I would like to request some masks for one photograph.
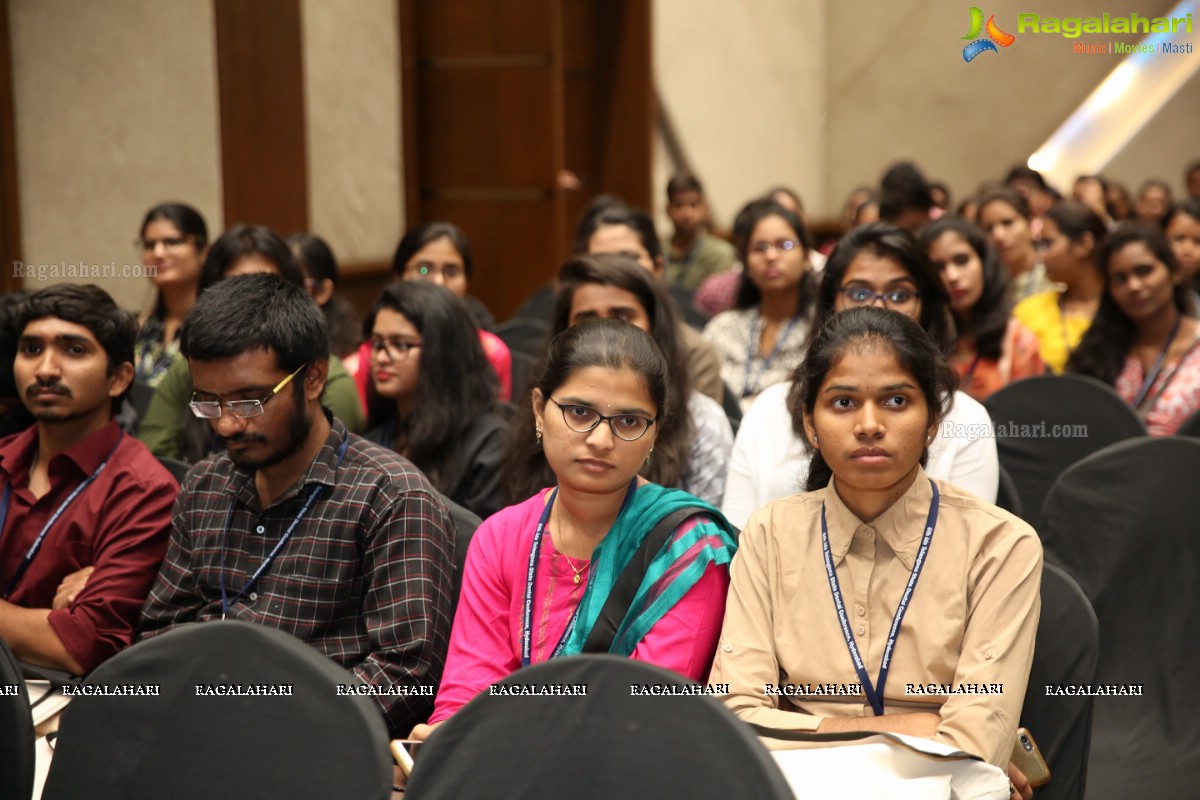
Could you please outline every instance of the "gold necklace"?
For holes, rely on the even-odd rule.
[[[564,541],[564,533],[561,523],[561,513],[557,506],[554,511],[559,523],[556,527],[559,539],[559,545],[557,548],[574,574],[573,581],[577,587],[582,581],[582,573],[587,569],[590,564],[590,560],[585,560],[582,566],[577,568],[570,557],[566,555],[562,545]],[[552,539],[555,532],[556,531],[552,531]]]
[[[574,573],[573,578],[574,585],[580,585],[582,578],[582,574],[587,568],[591,561],[585,561],[582,567],[576,568],[570,557],[563,554],[564,559],[566,559],[568,565]]]

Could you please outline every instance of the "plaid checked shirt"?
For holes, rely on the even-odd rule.
[[[349,433],[336,417],[328,440],[301,480],[264,511],[259,503],[252,474],[236,469],[225,453],[207,458],[190,472],[176,502],[167,555],[142,613],[143,639],[184,623],[221,619],[221,548],[226,518],[233,503],[226,544],[225,590],[231,601],[262,563],[299,512],[314,485],[326,485],[270,567],[230,608],[227,617],[278,628],[312,645],[369,684],[381,687],[411,687],[412,694],[377,695],[391,733],[403,734],[427,718],[442,673],[450,628],[450,595],[454,550],[453,530],[446,511],[431,485],[411,463],[393,452]],[[346,435],[351,440],[341,465],[335,469],[337,449]]]

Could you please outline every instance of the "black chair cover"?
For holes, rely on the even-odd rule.
[[[1000,465],[999,470],[998,492],[995,505],[1023,519],[1023,506],[1021,501],[1020,494],[1012,477],[1004,467]]]
[[[136,645],[109,660],[89,675],[83,687],[117,687],[133,684],[160,684],[161,696],[76,696],[63,713],[55,755],[43,794],[44,800],[90,799],[95,800],[210,800],[214,798],[353,798],[357,800],[384,800],[390,796],[392,779],[386,727],[374,700],[365,696],[337,696],[337,685],[358,683],[354,676],[313,648],[280,631],[242,622],[218,621],[186,626]],[[208,696],[196,688],[219,684],[291,684],[294,696]]]
[[[1071,464],[1113,443],[1146,434],[1145,426],[1129,406],[1108,386],[1091,378],[1075,375],[1032,377],[1012,383],[991,395],[984,404],[997,427],[997,447],[1000,464],[1011,476],[1020,496],[1024,519],[1038,529],[1045,495],[1061,473]],[[1063,426],[1086,426],[1086,435],[1079,435],[1083,430]]]
[[[632,696],[631,685],[691,686],[689,681],[672,672],[608,654],[559,658],[520,671],[497,685],[508,687],[527,687],[587,685],[587,696],[548,697],[479,695],[438,729],[418,755],[405,800],[470,800],[474,798],[504,798],[508,800],[538,800],[561,797],[582,800],[687,798],[693,800],[742,798],[791,800],[795,797],[769,754],[747,727],[715,699],[701,696]]]
[[[1100,646],[1097,685],[1142,684],[1142,696],[1096,696],[1087,786],[1089,798],[1193,798],[1200,781],[1200,694],[1196,693],[1200,659],[1200,495],[1200,442],[1180,437],[1146,438],[1114,444],[1065,471],[1048,495],[1041,532],[1047,558],[1062,566],[1077,582],[1093,606],[1099,622]]]
[[[1200,438],[1200,410],[1187,417],[1176,432],[1176,435]]]
[[[1045,564],[1041,586],[1041,613],[1027,691],[1020,722],[1030,730],[1051,771],[1051,782],[1035,791],[1038,800],[1082,800],[1086,782],[1094,699],[1089,696],[1065,696],[1058,694],[1057,687],[1067,685],[1093,685],[1097,673],[1099,638],[1097,618],[1088,600],[1074,580],[1066,572],[1051,564]]]
[[[479,516],[439,492],[438,496],[446,505],[455,530],[455,552],[452,594],[451,618],[452,620],[461,589],[466,556],[472,537],[482,521]]]
[[[163,457],[159,457],[157,460],[176,480],[181,485],[192,466],[184,461]]]
[[[29,697],[26,690],[22,673],[6,642],[0,637],[0,797],[4,800],[29,800],[33,792],[35,760],[35,738]]]
[[[507,321],[496,325],[492,332],[503,341],[511,351],[524,353],[535,358],[540,356],[547,340],[550,327],[546,320],[521,317],[515,317]]]

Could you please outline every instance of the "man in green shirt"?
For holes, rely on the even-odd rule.
[[[701,183],[695,176],[681,172],[671,179],[667,187],[667,212],[675,228],[671,238],[666,269],[666,278],[669,283],[694,291],[707,276],[730,270],[736,259],[735,249],[729,242],[708,234],[709,210]]]

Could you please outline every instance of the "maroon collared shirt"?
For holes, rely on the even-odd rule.
[[[139,614],[166,551],[173,503],[178,493],[178,484],[139,440],[123,434],[114,420],[49,461],[50,491],[38,500],[29,490],[29,467],[38,446],[38,425],[0,441],[0,488],[11,486],[7,515],[0,538],[0,594],[4,593],[36,537],[66,498],[112,454],[105,469],[74,499],[48,531],[39,551],[6,600],[23,608],[50,609],[62,578],[87,566],[95,567],[84,588],[69,607],[51,611],[48,621],[72,657],[88,672],[130,644]]]

